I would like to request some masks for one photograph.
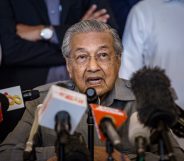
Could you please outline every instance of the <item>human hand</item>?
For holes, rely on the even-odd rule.
[[[40,33],[41,31],[44,27],[44,25],[31,26],[29,25],[21,24],[17,24],[16,27],[16,34],[21,37],[21,38],[26,40],[35,42],[36,41],[41,40]]]
[[[106,9],[103,9],[97,10],[97,5],[92,5],[85,14],[82,18],[82,20],[89,20],[93,19],[104,22],[106,23],[110,17],[110,15],[108,14]]]

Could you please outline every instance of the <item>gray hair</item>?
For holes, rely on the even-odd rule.
[[[117,55],[121,55],[122,51],[123,51],[123,47],[120,39],[118,33],[117,35],[117,31],[105,23],[95,20],[84,20],[72,25],[66,32],[63,41],[62,48],[61,46],[62,53],[65,58],[68,58],[71,51],[71,48],[70,43],[73,36],[76,33],[94,32],[106,32],[106,31],[110,32],[114,40],[114,44],[113,45],[115,52]]]

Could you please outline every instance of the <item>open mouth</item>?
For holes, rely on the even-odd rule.
[[[93,86],[100,85],[102,83],[103,79],[100,77],[89,77],[88,79],[87,77],[87,82],[88,84]]]

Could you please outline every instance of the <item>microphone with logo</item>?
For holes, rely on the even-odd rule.
[[[21,91],[21,87],[20,86],[16,86],[14,87],[7,88],[5,89],[1,89],[0,92],[1,93],[8,98],[9,104],[9,105],[5,112],[10,111],[11,111],[23,108],[25,107],[24,104],[25,101],[30,101],[36,99],[40,96],[40,94],[38,90],[31,90]]]
[[[120,151],[122,150],[122,142],[120,137],[116,129],[120,127],[125,121],[127,118],[127,116],[125,112],[118,109],[115,109],[107,107],[94,104],[91,104],[90,106],[92,110],[93,117],[94,119],[97,132],[98,136],[101,141],[106,141],[106,151],[108,154],[108,160],[113,160],[112,154],[113,152],[113,147]]]
[[[89,159],[89,152],[86,144],[83,137],[81,133],[75,132],[75,131],[80,121],[87,109],[87,102],[86,95],[61,87],[54,85],[50,87],[50,89],[44,101],[43,100],[43,105],[39,112],[39,123],[40,125],[51,129],[55,129],[57,135],[56,146],[56,152],[58,157],[58,161],[65,161],[63,160],[70,161],[88,161]]]
[[[158,143],[161,161],[163,160],[164,161],[166,157],[172,161],[176,161],[173,151],[170,139],[168,134],[169,130],[169,127],[171,127],[176,123],[177,117],[176,110],[176,106],[173,99],[171,91],[171,87],[169,78],[165,75],[164,71],[157,67],[153,68],[145,67],[134,73],[134,74],[130,81],[132,86],[132,89],[135,95],[137,103],[137,106],[138,116],[141,123],[150,128],[155,130],[155,132],[151,135],[150,139],[151,143]]]
[[[130,119],[128,135],[130,141],[132,145],[136,147],[137,155],[137,159],[135,160],[139,161],[143,161],[145,160],[144,156],[145,158],[145,153],[147,146],[150,142],[150,129],[146,127],[141,123],[140,122],[137,115],[137,112],[135,112],[131,115]]]

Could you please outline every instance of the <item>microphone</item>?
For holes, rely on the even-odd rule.
[[[63,111],[67,112],[69,115],[70,116],[71,128],[69,133],[72,134],[73,134],[79,123],[81,119],[87,108],[87,100],[86,95],[79,93],[75,91],[72,91],[68,89],[54,85],[53,84],[50,88],[48,93],[43,102],[43,106],[40,111],[39,118],[39,123],[40,125],[51,129],[55,129],[55,117],[58,112]]]
[[[4,89],[1,89],[0,92],[1,93],[5,95],[8,99],[9,101],[9,105],[7,109],[7,111],[17,110],[18,109],[26,107],[24,105],[25,100],[26,101],[30,101],[35,99],[39,97],[40,95],[39,91],[37,90],[31,90],[21,91],[21,90],[20,86],[17,86],[8,88]]]
[[[60,111],[56,114],[55,118],[55,122],[56,122],[55,126],[55,130],[57,133],[59,137],[60,141],[60,143],[64,143],[62,144],[66,143],[67,139],[67,137],[69,134],[71,127],[71,119],[69,113],[65,111]]]
[[[143,68],[134,73],[130,81],[132,85],[132,89],[135,95],[137,103],[137,109],[139,118],[141,123],[142,123],[146,126],[157,130],[150,136],[151,143],[158,143],[160,151],[160,156],[161,160],[165,157],[167,157],[174,161],[176,160],[174,154],[172,147],[172,145],[168,134],[169,128],[170,127],[171,127],[175,124],[177,120],[176,105],[172,96],[171,90],[171,86],[169,78],[166,76],[164,70],[162,70],[158,67],[152,68],[147,67],[143,67]]]
[[[89,156],[86,144],[82,135],[81,134],[76,132],[72,135],[69,134],[69,133],[71,129],[71,118],[69,113],[65,111],[60,111],[56,114],[55,121],[56,119],[55,131],[57,132],[56,149],[57,154],[58,158],[59,161],[61,160],[72,161],[87,161],[89,160]]]
[[[166,76],[164,71],[157,67],[154,68],[144,67],[135,73],[134,73],[130,81],[132,86],[132,89],[135,95],[137,103],[137,109],[140,122],[147,126],[151,128],[157,128],[158,125],[160,121],[165,122],[163,123],[169,127],[171,127],[176,123],[177,117],[176,110],[176,106],[174,102],[174,100],[171,93],[171,87],[169,78]]]
[[[40,94],[38,90],[29,90],[21,91],[21,87],[20,86],[17,86],[8,88],[4,89],[1,89],[0,92],[1,93],[5,95],[6,96],[10,94],[11,95],[19,95],[21,92],[22,97],[24,101],[30,101],[38,98],[39,96],[40,98]]]
[[[104,117],[100,122],[99,127],[100,129],[106,138],[107,137],[109,139],[114,147],[119,147],[121,146],[121,139],[118,133],[117,132],[115,125],[111,118],[107,117]],[[122,148],[118,148],[120,149]]]
[[[94,120],[92,114],[91,108],[89,106],[88,111],[87,123],[88,125],[88,147],[90,154],[90,161],[94,161]],[[100,100],[97,94],[95,89],[90,87],[89,89],[88,87],[85,93],[87,97],[87,100],[88,104],[97,103],[95,104],[100,104],[100,103],[99,99]]]
[[[149,140],[150,134],[150,129],[146,127],[142,124],[140,122],[138,118],[137,112],[135,112],[131,115],[130,119],[128,135],[128,137],[132,145],[136,147],[138,156],[140,157],[144,157],[145,151],[146,151],[146,147],[150,142],[150,138]]]
[[[35,116],[31,130],[29,136],[28,140],[27,140],[23,155],[23,157],[24,161],[35,160],[36,160],[36,155],[34,149],[34,143],[36,134],[38,130],[39,125],[38,122],[39,109],[43,106],[42,105],[43,104],[38,105],[36,110],[35,111]]]
[[[0,122],[4,121],[3,120],[3,116],[7,110],[9,106],[9,102],[7,98],[7,97],[0,93]]]
[[[25,101],[30,101],[36,99],[40,97],[40,93],[39,90],[25,90],[27,91],[22,91],[23,99]]]
[[[93,104],[89,107],[91,107],[93,116],[95,123],[99,139],[103,141],[107,139],[106,138],[110,140],[112,144],[116,149],[121,150],[122,148],[122,144],[121,139],[118,133],[117,132],[116,128],[120,127],[125,121],[127,118],[127,117],[126,113],[118,109],[115,109],[107,107],[94,104]]]
[[[92,104],[91,103],[95,104],[99,104],[99,98],[97,94],[95,89],[90,87],[89,89],[88,87],[85,93],[87,97],[87,100],[88,104]]]

